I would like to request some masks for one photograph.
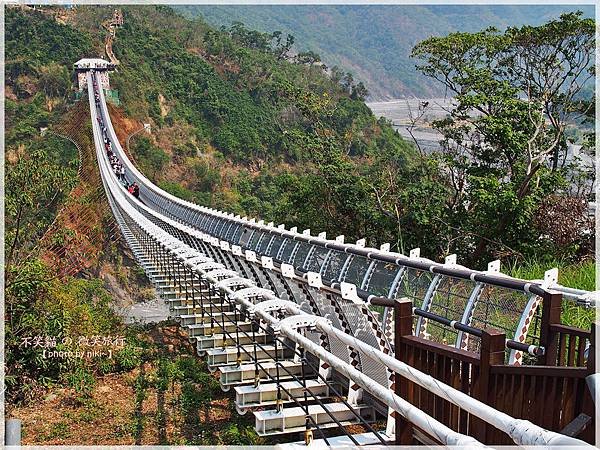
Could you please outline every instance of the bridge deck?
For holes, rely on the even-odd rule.
[[[108,202],[127,242],[171,312],[206,359],[209,371],[219,370],[222,389],[236,388],[239,409],[270,407],[277,392],[276,378],[288,392],[283,408],[254,411],[257,432],[263,436],[303,432],[309,427],[336,428],[336,432],[347,434],[346,425],[359,424],[373,433],[360,436],[366,444],[381,437],[369,426],[376,417],[376,406],[399,412],[407,425],[443,444],[480,445],[461,424],[455,425],[443,418],[444,408],[415,407],[398,395],[403,385],[392,385],[390,367],[414,383],[421,394],[433,403],[442,396],[454,409],[447,416],[463,418],[466,412],[501,430],[515,442],[530,443],[545,439],[576,445],[584,444],[529,424],[522,430],[523,423],[465,395],[439,380],[432,385],[421,382],[424,372],[407,371],[394,360],[385,360],[394,350],[392,340],[417,342],[420,351],[435,359],[438,378],[444,379],[439,359],[456,356],[465,371],[485,362],[476,354],[440,344],[449,336],[457,348],[465,343],[464,331],[483,331],[470,326],[474,320],[483,328],[502,325],[505,331],[517,330],[519,342],[525,342],[539,303],[538,297],[548,294],[548,288],[562,289],[553,282],[527,282],[500,275],[497,270],[475,271],[458,265],[452,256],[443,265],[420,257],[416,251],[408,257],[382,249],[365,248],[364,241],[346,245],[342,239],[330,240],[238,217],[182,201],[153,185],[132,165],[117,140],[109,118],[103,92],[97,88],[96,74],[87,75],[95,143]],[[417,337],[412,336],[412,310],[399,317],[407,333],[394,336],[395,323],[388,307],[381,317],[369,306],[374,304],[389,305],[388,299],[406,295],[430,316],[418,316]],[[126,164],[130,180],[140,184],[140,201],[127,193],[113,174],[102,141],[110,140],[118,158]],[[505,349],[505,335],[497,334],[501,348],[490,354],[500,360]],[[513,322],[508,327],[495,319],[508,311]],[[582,301],[582,293],[563,289],[562,293]],[[252,339],[250,316],[261,326]],[[440,340],[435,346],[421,337],[429,335]],[[394,418],[388,413],[388,429],[393,430]],[[297,379],[312,385],[307,392]],[[461,399],[461,403],[445,395],[446,391]],[[478,427],[471,427],[471,433],[480,434]],[[328,399],[324,406],[319,404],[320,399]],[[463,325],[460,334],[455,324]],[[516,325],[526,319],[526,326]],[[447,382],[456,385],[456,378]]]

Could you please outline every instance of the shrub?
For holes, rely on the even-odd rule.
[[[115,372],[117,369],[117,365],[114,358],[99,357],[95,360],[95,364],[100,374],[104,375]]]
[[[13,403],[30,399],[38,389],[60,380],[76,385],[86,384],[93,367],[85,368],[80,367],[81,360],[74,358],[43,358],[43,347],[32,345],[32,340],[39,335],[46,346],[46,339],[56,344],[47,350],[68,351],[78,350],[78,337],[97,335],[103,336],[119,334],[120,330],[120,320],[109,306],[110,297],[104,289],[100,280],[68,279],[60,281],[52,278],[50,270],[39,260],[30,258],[17,266],[11,265],[7,267],[7,277],[10,281],[5,290],[7,311],[5,340],[7,399]]]
[[[127,343],[125,347],[114,354],[116,363],[121,371],[129,371],[137,367],[141,364],[142,360],[142,349],[131,344],[132,343]]]
[[[149,174],[154,178],[156,178],[157,174],[163,168],[165,164],[169,162],[169,156],[161,149],[152,144],[149,138],[142,136],[137,139],[135,144],[133,147],[133,151],[138,158],[142,170]]]
[[[79,397],[84,399],[89,398],[94,387],[95,387],[96,381],[92,372],[87,369],[83,367],[78,367],[74,372],[68,373],[65,377],[70,387],[74,388]]]
[[[262,443],[260,437],[256,433],[252,426],[244,425],[239,425],[234,423],[222,432],[220,436],[221,445],[259,445]]]

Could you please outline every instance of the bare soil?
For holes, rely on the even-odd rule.
[[[211,402],[208,410],[197,408],[196,412],[200,427],[190,426],[190,418],[183,415],[181,404],[181,385],[175,384],[163,394],[150,386],[146,389],[144,400],[136,406],[136,394],[135,385],[140,375],[140,367],[127,372],[97,376],[95,387],[87,398],[82,398],[73,389],[59,386],[50,389],[40,398],[30,404],[12,409],[9,417],[22,419],[22,444],[27,445],[181,445],[199,442],[200,435],[204,433],[206,439],[214,439],[215,444],[222,442],[222,434],[233,423],[239,423],[240,417],[234,410],[232,393],[219,393]],[[147,334],[148,338],[174,356],[192,351],[191,346],[177,326],[166,326],[152,328]],[[153,362],[143,363],[142,371],[151,379],[156,368]]]

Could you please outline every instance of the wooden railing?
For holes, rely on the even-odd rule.
[[[550,293],[543,298],[542,307],[542,322],[540,336],[540,345],[544,346],[546,351],[544,356],[539,358],[539,363],[544,365],[553,366],[576,367],[586,367],[586,354],[585,350],[587,345],[592,342],[590,331],[583,330],[561,324],[562,299],[562,295]]]
[[[558,366],[573,367],[582,367],[586,366],[586,346],[590,341],[590,332],[576,328],[563,325],[555,324],[549,326],[552,334],[552,338],[557,340],[557,344],[556,361],[551,361]]]
[[[398,300],[395,305],[395,357],[466,394],[516,418],[523,418],[552,431],[562,432],[568,429],[571,436],[593,443],[594,404],[584,379],[595,370],[593,343],[588,352],[589,358],[584,357],[586,342],[593,342],[593,333],[560,324],[560,310],[556,316],[557,297],[552,297],[544,307],[543,313],[548,314],[542,324],[540,344],[546,348],[546,354],[539,359],[540,366],[507,366],[504,359],[506,336],[500,331],[489,329],[483,331],[480,353],[470,352],[413,336],[412,301],[405,299]],[[468,434],[489,445],[509,445],[514,443],[506,434],[464,410],[406,379],[397,375],[395,386],[396,393],[455,431]],[[414,443],[415,437],[423,434],[397,415],[396,422],[397,445],[409,445]],[[552,322],[558,318],[558,323]]]
[[[538,425],[550,430],[560,432],[564,429],[582,413],[592,418],[593,406],[591,396],[584,378],[590,373],[584,368],[537,366],[492,366],[489,384],[488,403],[497,409],[517,418],[524,418]],[[496,444],[513,444],[504,434],[492,428],[487,430],[487,440]],[[588,441],[591,436],[585,439],[584,430],[580,430],[577,437]],[[586,428],[592,431],[589,422]]]

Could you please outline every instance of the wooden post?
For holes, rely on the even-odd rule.
[[[551,330],[551,325],[561,324],[562,294],[552,292],[547,294],[543,297],[542,306],[542,320],[540,330],[540,345],[545,348],[545,353],[537,359],[539,365],[556,366],[558,357],[558,345],[556,333]]]
[[[490,384],[491,372],[491,366],[496,365],[504,365],[505,355],[506,336],[503,332],[493,329],[487,329],[483,331],[481,339],[480,357],[479,374],[474,383],[473,390],[474,397],[482,402],[494,407],[495,400],[489,394],[492,387]],[[485,422],[478,418],[471,416],[472,420],[471,425],[472,434],[476,439],[485,444],[487,443],[487,430],[490,426]]]
[[[600,414],[600,403],[597,392],[599,388],[596,384],[598,380],[593,379],[596,375],[596,339],[599,335],[600,329],[600,322],[596,321],[592,323],[590,333],[590,345],[588,350],[586,386],[584,387],[585,391],[582,408],[583,413],[587,414],[591,419],[590,423],[587,428],[577,437],[590,443],[596,442],[600,442],[600,431],[596,425]]]
[[[600,327],[600,322],[596,321],[592,323],[590,333],[590,344],[588,352],[587,366],[589,375],[596,373],[596,341],[595,341],[598,336],[598,332]]]
[[[394,337],[395,357],[399,360],[403,360],[404,354],[402,342],[402,337],[408,335],[412,335],[413,314],[412,313],[412,301],[406,298],[396,299],[394,306]],[[413,442],[413,425],[397,412],[395,412],[395,429],[396,445],[411,445]],[[394,390],[395,394],[409,402],[409,381],[396,373],[394,376]]]

